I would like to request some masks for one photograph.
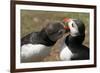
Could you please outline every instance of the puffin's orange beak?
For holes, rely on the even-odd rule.
[[[62,21],[65,23],[70,22],[72,20],[70,18],[66,18]],[[66,30],[70,30],[67,24],[66,26],[65,24],[64,29]]]
[[[65,22],[70,22],[72,20],[70,18],[66,18],[62,21],[64,22],[67,23]]]
[[[68,26],[64,26],[64,27],[65,30],[69,30],[69,27]]]

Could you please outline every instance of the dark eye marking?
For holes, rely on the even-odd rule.
[[[72,22],[72,27],[74,27],[74,24]]]

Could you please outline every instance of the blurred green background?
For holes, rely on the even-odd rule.
[[[21,38],[28,34],[32,32],[39,31],[49,22],[54,21],[62,21],[64,18],[68,17],[67,18],[79,19],[83,21],[85,25],[85,29],[86,27],[85,32],[85,36],[86,34],[85,39],[83,44],[88,47],[89,47],[89,20],[90,18],[89,13],[84,13],[78,12],[80,13],[76,12],[78,13],[74,12],[61,12],[47,11],[42,11],[28,10],[21,10]],[[46,57],[43,61],[59,61],[59,48],[60,42],[61,42],[63,38],[59,40],[52,49],[51,54],[50,52],[50,56]]]

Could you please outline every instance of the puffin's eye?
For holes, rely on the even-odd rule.
[[[72,22],[72,27],[74,27],[74,24]]]

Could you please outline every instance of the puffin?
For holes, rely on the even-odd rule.
[[[66,36],[65,37],[62,44],[61,43],[60,52],[60,60],[63,61],[79,60],[88,60],[89,58],[89,48],[87,46],[83,45],[83,43],[85,36],[85,26],[83,22],[81,20],[77,19],[66,18],[64,19],[64,23],[68,24],[65,26],[65,28],[67,33],[70,33]]]
[[[53,46],[57,41],[59,39],[63,36],[64,32],[65,32],[64,25],[62,22],[58,21],[52,21],[54,22],[50,22],[44,27],[39,31],[35,32],[33,32],[27,35],[22,38],[21,39],[21,62],[38,62],[43,61],[43,59],[49,55],[51,51],[51,49]]]

